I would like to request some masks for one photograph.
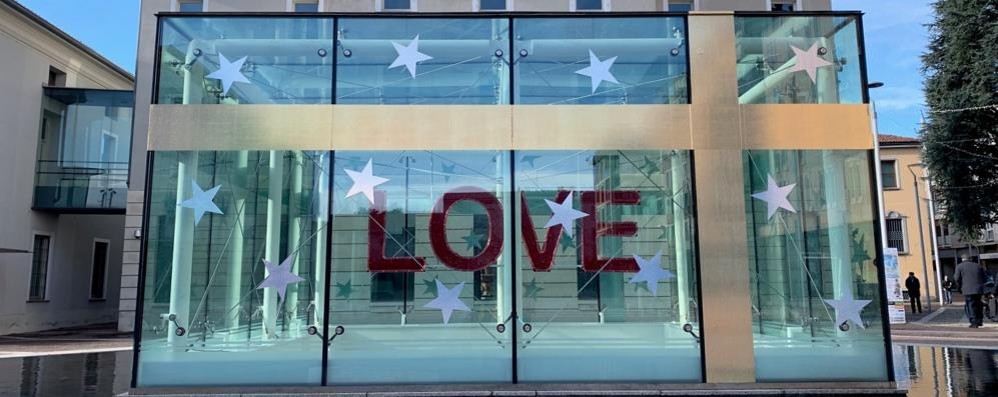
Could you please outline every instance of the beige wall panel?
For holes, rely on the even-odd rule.
[[[873,149],[873,143],[869,111],[867,105],[789,104],[780,106],[764,105],[741,105],[741,120],[745,149]]]
[[[287,12],[287,0],[204,0],[204,11],[213,12]]]
[[[375,12],[375,0],[326,0],[324,6],[325,10],[331,12]]]
[[[624,149],[691,149],[690,134],[690,107],[686,105],[630,105],[626,106],[546,105],[518,105],[513,107],[513,146],[518,149],[599,149],[603,148]]]
[[[691,72],[690,78],[693,91],[691,99],[693,104],[738,104],[738,92],[734,43],[734,21],[732,15],[720,15],[716,14],[702,15],[694,15],[689,16],[689,36]]]
[[[803,11],[827,11],[832,10],[831,0],[802,0],[803,4]]]
[[[767,11],[766,6],[766,0],[700,0],[700,11]]]
[[[398,106],[370,105],[334,105],[332,149],[348,149],[404,150],[413,149],[511,149],[511,106],[454,105],[450,106],[422,105]]]
[[[718,150],[706,149],[695,152],[695,176],[697,183],[697,212],[703,316],[702,323],[705,342],[705,358],[707,383],[750,383],[755,381],[750,289],[747,259],[748,255],[744,195],[743,189],[742,150]]]
[[[148,150],[242,150],[265,149],[325,149],[330,147],[330,142],[333,110],[331,106],[322,105],[152,105],[150,109]]]
[[[472,12],[472,0],[417,0],[418,11],[423,12]]]
[[[569,11],[570,0],[514,0],[515,11]]]
[[[694,149],[741,149],[743,144],[742,132],[739,121],[740,105],[701,105],[692,106],[692,140]]]
[[[611,3],[611,11],[619,12],[634,11],[661,11],[661,1],[657,0],[613,0]]]

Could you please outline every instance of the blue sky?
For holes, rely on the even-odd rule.
[[[833,7],[838,10],[860,10],[866,13],[864,20],[869,80],[883,82],[886,86],[871,91],[871,98],[877,102],[880,132],[913,136],[920,120],[924,102],[919,57],[927,44],[927,33],[924,25],[931,20],[930,0],[833,0]],[[24,5],[102,54],[126,70],[134,72],[138,22],[139,0],[18,0]]]

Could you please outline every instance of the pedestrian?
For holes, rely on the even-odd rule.
[[[954,275],[954,279],[965,299],[965,308],[970,324],[970,328],[980,328],[983,324],[983,308],[981,300],[985,281],[987,276],[985,270],[977,263],[971,261],[969,255],[965,254],[961,256],[961,262],[957,267]]]
[[[952,304],[952,291],[958,288],[958,287],[954,281],[950,279],[948,275],[944,275],[943,284],[942,282],[943,290],[943,300],[944,304]]]
[[[909,272],[909,275],[905,282],[905,287],[908,291],[912,313],[922,313],[922,310],[920,298],[920,282],[913,272]]]

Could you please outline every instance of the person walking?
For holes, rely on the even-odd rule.
[[[943,290],[943,300],[944,304],[952,304],[952,291],[957,288],[957,285],[950,279],[948,275],[944,275],[943,284],[942,282]]]
[[[965,310],[970,323],[970,328],[980,328],[983,324],[983,308],[981,300],[985,281],[987,276],[985,271],[978,263],[970,261],[970,256],[966,254],[961,256],[961,262],[957,267],[954,275],[954,279],[965,299]]]
[[[913,272],[909,272],[909,276],[905,281],[905,288],[907,289],[910,301],[912,313],[922,313],[920,297],[920,282]]]

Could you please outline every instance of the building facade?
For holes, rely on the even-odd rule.
[[[143,204],[138,234],[142,236],[134,315],[137,324],[134,387],[179,390],[216,385],[244,387],[425,385],[407,389],[459,384],[608,384],[644,384],[653,389],[819,388],[830,393],[894,390],[880,258],[874,149],[863,59],[861,15],[854,12],[665,12],[670,2],[514,2],[481,11],[488,1],[242,2],[143,1],[137,97],[136,140],[135,159],[145,158]],[[641,3],[645,12],[611,13]],[[688,2],[703,11],[722,2]],[[517,12],[557,3],[565,8]],[[760,1],[755,11],[780,5]]]
[[[0,204],[5,209],[0,216],[0,296],[0,335],[100,323],[114,323],[117,318],[127,175],[130,151],[132,95],[132,76],[13,0],[0,1],[0,90],[5,94],[0,101],[0,133],[5,143],[0,149],[1,180],[5,188],[0,196]]]
[[[934,300],[937,304],[941,295],[940,285],[943,274],[953,275],[954,266],[947,272],[936,271],[940,264],[935,258],[935,236],[931,233],[937,225],[934,217],[930,215],[934,209],[934,204],[931,200],[927,173],[921,160],[922,145],[920,139],[887,134],[879,134],[879,148],[884,211],[885,243],[887,247],[897,249],[902,280],[912,273],[920,280],[923,309],[927,301]]]

